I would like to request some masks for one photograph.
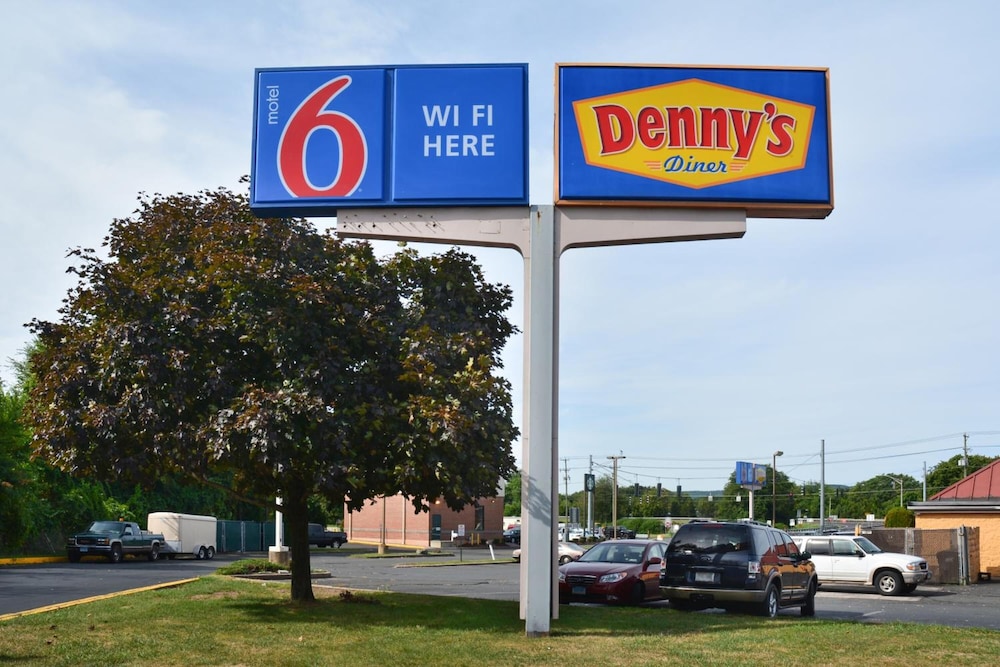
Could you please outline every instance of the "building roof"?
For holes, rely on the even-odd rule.
[[[1000,458],[998,460],[951,485],[931,497],[928,501],[971,501],[1000,500]]]

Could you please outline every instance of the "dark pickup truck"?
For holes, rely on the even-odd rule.
[[[118,563],[127,555],[144,555],[150,561],[157,560],[165,542],[163,534],[141,530],[137,523],[125,521],[93,521],[87,529],[68,538],[67,543],[67,555],[70,562],[79,562],[82,556],[99,555],[105,557],[112,563]]]
[[[308,523],[308,540],[310,545],[315,545],[321,547],[330,547],[335,546],[339,548],[341,545],[348,542],[346,533],[326,530],[321,524],[313,523]]]

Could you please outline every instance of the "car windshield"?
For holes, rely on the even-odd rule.
[[[744,551],[748,549],[747,536],[747,530],[743,527],[714,526],[709,529],[683,531],[674,538],[668,548],[668,552],[717,553],[725,553],[739,551]]]
[[[872,554],[883,553],[880,548],[865,537],[855,537],[853,541],[866,552]]]
[[[122,529],[122,525],[120,522],[110,521],[95,521],[88,527],[88,532],[100,532],[119,533]]]
[[[579,561],[590,562],[631,563],[641,563],[645,546],[633,544],[626,544],[611,542],[605,542],[594,546],[581,557]]]

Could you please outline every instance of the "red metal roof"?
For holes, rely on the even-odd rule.
[[[929,500],[977,500],[1000,499],[1000,459],[979,470],[932,496]]]

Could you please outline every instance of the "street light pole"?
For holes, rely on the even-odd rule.
[[[776,526],[776,485],[777,481],[776,468],[776,458],[783,455],[783,451],[778,450],[773,453],[772,460],[772,520],[771,525]]]

